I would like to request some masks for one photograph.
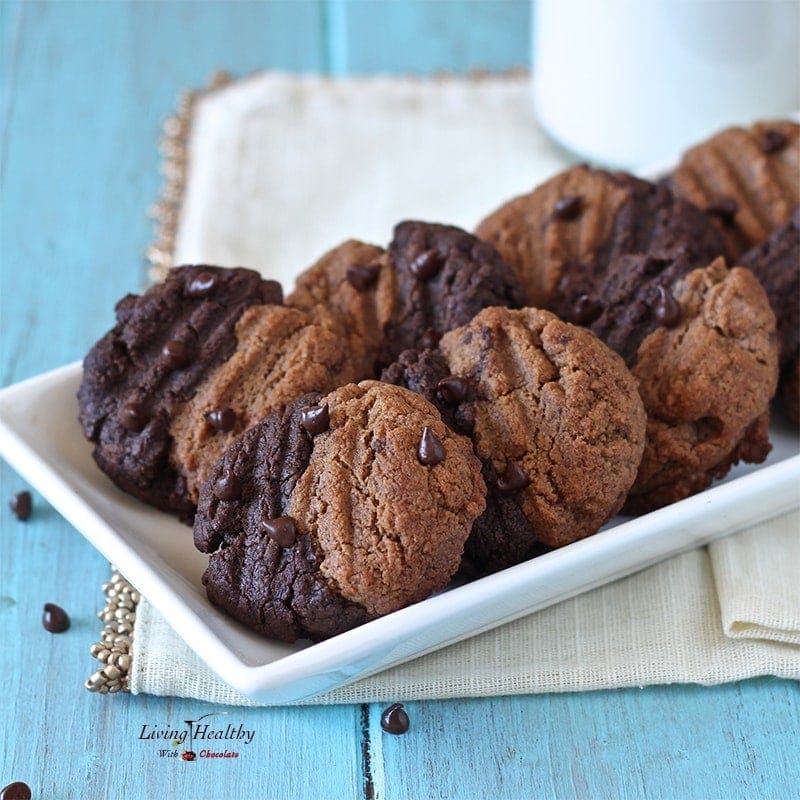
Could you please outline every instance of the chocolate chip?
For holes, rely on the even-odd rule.
[[[735,199],[727,197],[728,198],[722,198],[706,207],[706,213],[717,217],[727,226],[733,225],[737,211],[739,207],[738,203]]]
[[[228,432],[234,429],[238,420],[236,412],[228,406],[223,408],[210,411],[205,414],[205,418],[210,426],[216,430],[222,432]]]
[[[31,800],[32,795],[30,787],[22,781],[16,781],[0,789],[0,800]]]
[[[784,149],[788,142],[788,137],[781,131],[773,129],[766,129],[761,133],[760,144],[761,149],[764,154],[773,154],[779,152]]]
[[[309,406],[301,409],[300,422],[303,428],[312,436],[316,436],[328,430],[330,426],[330,419],[328,405],[324,404],[316,406]]]
[[[297,528],[296,521],[290,516],[284,516],[276,518],[262,518],[261,525],[269,537],[279,545],[284,548],[290,547],[295,543],[297,534]]]
[[[219,500],[226,501],[234,500],[239,498],[241,494],[241,485],[238,479],[232,471],[229,470],[224,472],[216,482],[213,489],[213,493]]]
[[[210,272],[206,271],[202,271],[194,276],[189,282],[186,288],[186,294],[191,297],[201,298],[209,295],[213,290],[217,283],[217,276]]]
[[[419,340],[419,347],[422,349],[432,349],[436,348],[439,342],[441,335],[436,332],[432,328],[428,328],[422,335]]]
[[[411,273],[420,281],[425,281],[435,276],[440,270],[443,264],[438,252],[436,249],[429,249],[416,257],[412,262],[410,266]]]
[[[562,221],[570,221],[575,219],[579,216],[583,209],[583,198],[579,195],[573,195],[561,198],[556,202],[553,208],[552,217]]]
[[[402,704],[395,703],[384,710],[381,715],[381,728],[388,733],[395,735],[400,735],[405,733],[409,730],[410,722],[408,715]]]
[[[144,407],[139,402],[131,402],[126,404],[119,410],[118,419],[121,426],[126,430],[130,432],[139,432],[144,428],[147,423],[147,416]]]
[[[440,440],[433,432],[429,426],[425,426],[423,429],[420,442],[418,449],[418,459],[421,464],[425,466],[434,466],[440,463],[445,457],[445,450]]]
[[[591,323],[600,315],[602,308],[598,303],[587,295],[583,294],[578,297],[573,306],[572,317],[578,324],[585,325]]]
[[[21,491],[14,495],[9,502],[9,506],[12,512],[19,521],[26,521],[30,518],[32,507],[32,500],[30,492],[26,491]]]
[[[496,483],[497,487],[501,494],[511,495],[517,492],[529,485],[530,479],[522,469],[512,461],[508,461],[504,472],[502,476],[498,476]]]
[[[373,263],[365,265],[354,265],[347,268],[346,273],[346,280],[358,291],[364,291],[375,283],[378,277],[380,270],[380,263]]]
[[[45,603],[42,617],[42,623],[45,629],[52,633],[60,633],[66,631],[70,626],[70,619],[66,612],[59,606],[51,603]]]
[[[457,405],[465,400],[469,386],[468,381],[463,378],[456,376],[449,376],[440,380],[437,385],[437,390],[442,399],[447,403],[451,405]]]
[[[190,354],[189,349],[184,342],[177,340],[168,340],[162,348],[162,355],[167,366],[171,369],[178,369],[186,365],[190,359]]]
[[[668,328],[676,326],[681,318],[681,307],[673,295],[662,286],[657,286],[657,296],[651,306],[653,314],[658,323],[663,326]]]

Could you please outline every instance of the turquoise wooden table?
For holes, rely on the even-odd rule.
[[[33,518],[26,524],[15,521],[3,500],[0,577],[1,785],[17,779],[29,783],[36,798],[467,798],[787,798],[800,796],[800,690],[796,684],[765,678],[713,688],[677,686],[593,693],[409,704],[412,732],[399,738],[381,732],[379,706],[228,710],[230,720],[256,732],[240,759],[190,764],[159,757],[157,745],[139,738],[143,726],[166,726],[216,710],[197,702],[149,697],[89,695],[82,683],[95,666],[87,651],[98,630],[100,586],[109,573],[105,559],[36,495]],[[159,189],[157,136],[180,88],[201,85],[216,68],[240,74],[266,67],[331,73],[519,67],[528,61],[529,6],[524,2],[377,3],[322,2],[218,3],[2,3],[2,18],[2,307],[2,385],[78,359],[111,324],[114,300],[145,283],[143,252],[152,233],[144,211]],[[57,602],[72,614],[72,629],[56,637],[44,631],[39,621],[43,602]],[[21,479],[3,465],[2,498],[24,488]]]

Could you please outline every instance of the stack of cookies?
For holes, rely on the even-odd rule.
[[[767,456],[770,403],[779,381],[789,414],[798,415],[798,297],[800,214],[800,125],[775,123],[726,131],[688,152],[675,172],[659,184],[578,166],[490,213],[473,235],[455,227],[412,221],[399,224],[387,249],[351,240],[333,249],[302,275],[285,301],[280,286],[250,270],[199,266],[179,267],[141,296],[127,295],[116,306],[117,324],[88,353],[79,394],[80,420],[99,466],[125,492],[194,523],[194,545],[210,559],[203,580],[210,601],[253,629],[280,640],[323,639],[427,597],[455,576],[482,576],[593,534],[615,514],[647,512],[702,490],[739,460],[759,462]]]

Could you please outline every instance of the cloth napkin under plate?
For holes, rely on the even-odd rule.
[[[252,266],[291,287],[294,276],[331,247],[350,237],[386,245],[395,222],[408,217],[455,223],[469,229],[498,203],[528,189],[568,164],[570,159],[549,141],[534,119],[526,76],[420,79],[375,78],[339,80],[265,73],[202,95],[192,108],[188,139],[173,164],[173,214],[160,248],[161,262]],[[676,682],[721,683],[764,674],[800,679],[800,513],[794,512],[494,630],[305,702],[316,703],[390,701],[599,689]],[[222,703],[252,703],[218,679],[182,641],[145,598],[138,607],[128,685],[132,692],[182,696]]]

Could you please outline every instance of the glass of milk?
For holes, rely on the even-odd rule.
[[[532,37],[533,51],[533,97],[541,125],[564,147],[592,161],[614,166],[639,167],[674,159],[683,149],[721,128],[758,119],[783,116],[800,108],[800,57],[799,53],[800,3],[796,0],[534,0]]]

